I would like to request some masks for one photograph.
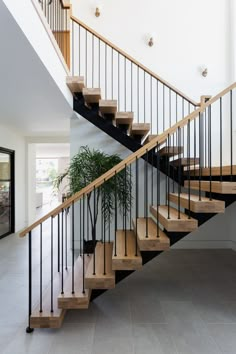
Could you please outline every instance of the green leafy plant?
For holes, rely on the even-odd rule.
[[[132,195],[131,191],[132,187],[132,175],[129,167],[127,167],[105,182],[103,184],[87,195],[88,201],[88,207],[92,233],[92,239],[95,243],[96,233],[96,228],[99,212],[99,206],[101,211],[106,224],[110,223],[114,214],[116,204],[122,215],[129,212],[132,206]],[[58,188],[66,176],[68,178],[69,182],[70,195],[73,195],[88,185],[103,174],[122,161],[118,154],[109,155],[96,149],[90,150],[88,146],[82,146],[79,151],[72,159],[67,171],[57,177],[54,185]],[[94,197],[93,193],[95,193],[95,214],[94,211]]]

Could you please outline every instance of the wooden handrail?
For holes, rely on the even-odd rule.
[[[143,70],[154,78],[161,82],[162,84],[166,86],[177,94],[179,95],[193,105],[197,107],[199,104],[190,98],[179,90],[153,72],[135,59],[131,56],[108,40],[104,37],[94,30],[77,18],[73,16],[71,16],[71,20],[79,25],[96,37],[100,39],[101,41],[105,43],[119,53]]]
[[[93,191],[94,187],[96,188],[103,184],[106,181],[111,178],[116,174],[135,161],[154,148],[158,145],[166,141],[168,135],[171,135],[181,128],[188,124],[188,122],[193,120],[208,107],[232,90],[236,88],[236,82],[227,88],[205,103],[202,104],[201,107],[191,113],[182,120],[178,122],[161,134],[154,138],[147,144],[135,152],[130,155],[118,164],[88,185],[68,199],[63,203],[59,206],[34,223],[30,226],[25,229],[20,233],[20,237],[23,237],[35,228],[45,221],[51,217],[54,217],[60,213],[62,209],[65,209],[69,207],[75,202],[79,200],[82,196],[87,194]]]

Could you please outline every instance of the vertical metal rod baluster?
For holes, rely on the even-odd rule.
[[[181,129],[179,126],[178,131],[178,151],[179,149],[178,158],[178,219],[180,219],[180,202],[181,186],[181,182],[182,184],[181,177]]]
[[[53,301],[53,270],[54,272],[53,267],[53,246],[54,230],[53,226],[54,221],[52,216],[51,218],[51,281],[50,279],[51,285],[51,312],[52,314],[54,310]]]
[[[222,97],[220,97],[220,179],[221,183],[223,179],[222,168],[222,148],[223,150],[222,142],[223,138],[222,140]]]
[[[163,83],[163,133],[165,130],[165,87]]]
[[[130,87],[131,93],[130,91],[131,103],[131,113],[133,110],[133,62],[130,62],[131,64],[130,63],[131,67],[131,83]]]
[[[184,107],[184,98],[182,98],[182,119],[183,119],[185,115],[184,112],[185,112]],[[183,131],[182,135],[183,139],[183,146],[185,146],[185,139],[184,128],[183,126]],[[185,149],[184,150],[185,152]]]
[[[146,80],[145,71],[143,71],[144,73],[144,124],[146,121]]]
[[[146,150],[145,163],[145,187],[144,185],[145,191],[145,205],[146,225],[146,238],[150,237],[149,236],[148,223],[148,150]]]
[[[121,103],[120,105],[120,54],[118,51],[118,108],[120,112]]]
[[[93,275],[97,274],[96,273],[96,257],[95,253],[96,241],[96,216],[95,218],[96,212],[96,190],[94,185],[93,194],[93,211],[94,217],[93,215],[94,223],[93,221],[94,227],[94,229],[92,233],[93,241],[93,246],[94,250],[93,257]]]
[[[79,224],[80,222],[79,231],[79,235],[80,251],[80,256],[82,256],[82,213],[81,198],[79,201]]]
[[[86,29],[85,42],[85,69],[86,78],[85,80],[87,88],[88,86],[88,44],[87,46],[88,42],[88,32]]]
[[[94,86],[94,35],[92,35],[92,89]]]
[[[126,57],[124,57],[124,104],[125,102],[124,107],[125,105],[124,109],[126,112],[127,108],[126,110],[127,104],[127,95],[126,90],[127,92],[127,87],[126,83],[127,85],[126,74],[126,68],[127,70],[126,65]]]
[[[102,187],[100,187],[101,199],[101,229],[102,243],[104,242],[104,234],[103,225],[104,227],[103,218],[103,191]]]
[[[157,180],[156,192],[157,208],[156,215],[157,223],[156,221],[157,233],[157,237],[158,239],[160,235],[159,220],[159,215],[160,197],[160,154],[158,150],[158,143],[157,143],[156,147],[157,155],[156,153],[157,161],[157,176],[156,174]]]
[[[26,332],[29,333],[33,332],[33,328],[30,327],[31,322],[32,306],[32,233],[30,230],[28,237],[28,261],[29,265],[28,282],[28,304],[28,327],[26,328]]]
[[[98,58],[98,85],[100,88],[101,76],[101,71],[100,69],[101,65],[100,61],[101,63],[101,41],[99,38],[99,43],[98,47],[99,51]]]
[[[211,127],[211,106],[209,106],[209,118],[208,116],[209,124],[209,164],[210,180],[210,190],[209,199],[212,200],[212,145],[211,145],[212,143],[212,139],[211,134],[212,134]]]
[[[125,195],[124,206],[124,225],[125,231],[124,229],[125,233],[125,256],[127,256],[127,204],[126,197]],[[125,176],[125,188],[124,193],[126,194],[127,178],[127,166],[125,163],[125,170],[124,168]]]
[[[167,171],[167,191],[166,196],[167,200],[168,214],[168,219],[170,219],[170,203],[169,199],[170,187],[170,154],[169,156],[170,152],[170,136],[168,133],[168,137],[167,139],[168,143],[167,150],[167,156],[168,154],[166,161],[167,159],[167,165],[168,163],[167,168],[168,166]]]
[[[58,272],[60,272],[60,212],[58,215]]]
[[[74,294],[74,264],[75,262],[74,263],[75,257],[75,217],[74,219],[75,214],[74,205],[74,200],[72,203],[72,294]]]
[[[65,211],[65,268],[67,271],[68,267],[68,217],[69,209],[68,207]]]
[[[167,196],[168,190],[168,158],[166,155],[165,162],[165,172],[166,170],[165,177],[165,188],[166,186],[165,195],[165,204],[168,208],[168,200]],[[165,142],[165,149],[168,153],[168,137]]]
[[[171,126],[172,117],[171,106],[171,89],[169,89],[169,129]]]
[[[202,175],[201,177],[202,165],[202,153],[199,154],[199,160],[200,158],[199,163],[199,201],[201,201],[201,181]],[[203,119],[203,117],[200,112],[199,115],[199,147],[203,146],[202,145],[202,138],[204,141],[204,136],[202,136],[201,131],[202,133],[201,124],[204,124],[203,120],[201,123],[201,119]],[[202,150],[201,152],[203,152]]]
[[[204,132],[205,130],[205,138],[204,136],[205,140],[205,152],[204,163],[205,169],[208,165],[207,156],[207,143],[208,145],[207,140],[207,115],[206,111],[207,113],[206,108],[204,112],[205,127]]]
[[[190,120],[188,120],[187,131],[187,156],[188,174],[188,219],[192,218],[191,217],[191,213],[190,208],[191,207],[190,200],[190,132]],[[196,130],[196,125],[195,123],[194,126],[195,132]],[[196,118],[194,121],[194,123],[196,122]],[[200,132],[199,133],[200,135]]]
[[[153,106],[152,102],[153,98],[152,95],[153,97],[152,90],[152,77],[150,74],[150,116],[151,130],[151,134],[153,134],[153,118],[152,120],[153,116]]]
[[[140,114],[139,109],[139,66],[137,66],[137,114],[138,124],[139,122],[139,112]]]
[[[130,218],[129,216],[130,222],[130,232],[132,229],[132,209],[131,205],[132,201],[132,168],[130,163],[130,172],[129,170],[130,176],[129,187],[129,191],[130,207]]]
[[[88,242],[90,238],[89,237],[89,200],[88,193],[86,197],[87,203],[86,218],[87,225],[86,234],[86,238]]]
[[[44,312],[43,311],[42,306],[42,222],[40,225],[40,313]]]
[[[136,210],[135,215],[135,234],[136,240],[135,253],[136,257],[138,253],[138,226],[139,208],[139,186],[138,163],[138,159],[136,155],[135,166],[135,184],[136,188],[135,197],[135,206]]]
[[[79,34],[78,32],[79,40],[79,48],[78,52],[79,66],[79,77],[81,74],[81,56],[82,58],[81,51],[81,28],[80,24],[78,30]]]
[[[230,94],[230,180],[233,181],[233,93],[231,89]]]
[[[83,204],[82,217],[83,233],[83,255],[82,259],[83,263],[83,293],[85,293],[85,281],[84,283],[85,275],[85,194],[83,194]],[[94,253],[95,255],[95,251],[94,249]]]
[[[112,98],[113,101],[114,97],[114,89],[113,85],[114,77],[113,79],[114,73],[114,63],[113,65],[114,59],[114,49],[112,48],[111,64],[111,82]]]
[[[116,258],[117,254],[117,173],[115,170],[115,177],[114,175],[115,181],[115,227],[114,242],[115,240],[114,245],[114,255]]]
[[[173,165],[172,168],[172,193],[175,193],[175,170]],[[175,151],[175,133],[173,133],[173,157],[176,152]]]
[[[105,45],[105,99],[107,99],[107,45]]]
[[[196,153],[197,155],[196,143],[197,139],[196,138],[196,120],[195,118],[193,123],[194,125],[194,178],[195,180],[196,170]],[[190,155],[189,157],[189,164],[190,162]],[[188,137],[187,138],[188,140]]]
[[[106,275],[106,216],[104,211],[103,215],[104,219],[104,227],[103,225],[104,229],[104,260],[103,258],[104,264],[104,273],[102,274]],[[103,193],[104,203],[106,203],[105,197],[106,198],[105,192]],[[105,178],[103,182],[105,183],[106,182]]]
[[[151,205],[153,205],[154,197],[154,149],[152,149],[151,152]]]
[[[64,294],[64,211],[62,208],[61,223],[61,294]]]
[[[156,80],[157,84],[156,90],[157,96],[157,128],[156,132],[157,130],[157,136],[159,132],[159,87],[158,80]]]

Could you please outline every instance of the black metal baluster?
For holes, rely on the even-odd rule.
[[[153,206],[154,194],[154,170],[153,172],[154,166],[154,149],[152,149],[151,152],[151,203]]]
[[[233,94],[231,89],[230,94],[230,180],[233,181]]]
[[[157,136],[159,132],[159,88],[158,79],[157,82],[157,89],[156,87],[157,95]]]
[[[201,201],[201,179],[202,175],[201,177],[202,167],[202,153],[205,153],[202,151],[203,150],[199,148],[200,153],[199,156],[199,201]],[[203,146],[202,145],[202,139],[204,140],[204,135],[202,138],[201,130],[201,124],[203,125],[204,124],[203,120],[201,123],[201,120],[203,117],[203,115],[202,117],[200,112],[199,115],[199,147]]]
[[[209,164],[210,180],[210,188],[209,199],[212,200],[212,144],[211,146],[212,142],[211,132],[212,134],[211,127],[211,106],[209,106],[208,116],[209,128],[209,140],[208,145],[209,143]]]
[[[74,215],[75,217],[74,204],[74,200],[72,203],[72,294],[74,294],[74,264],[75,262],[74,263],[75,253],[75,220]]]
[[[85,69],[86,78],[85,80],[87,88],[88,86],[88,47],[87,49],[88,45],[87,47],[88,37],[88,31],[86,31],[85,42]]]
[[[61,294],[64,294],[64,211],[62,208],[61,223]]]
[[[58,272],[60,272],[60,212],[58,215]]]
[[[171,106],[171,89],[169,89],[169,129],[171,126],[172,117]]]
[[[124,111],[126,111],[127,103],[127,93],[126,95],[127,87],[126,72],[126,57],[124,57],[124,100],[125,106]]]
[[[163,133],[165,130],[165,87],[163,83]]]
[[[107,99],[107,45],[105,45],[105,99]]]
[[[188,219],[192,218],[191,217],[190,205],[190,120],[188,120],[187,129],[187,156],[188,174]],[[194,123],[194,128],[196,132],[196,126]],[[196,120],[196,118],[194,121],[195,124]],[[200,135],[200,132],[199,133]]]
[[[72,65],[72,76],[74,76],[74,21],[72,21],[72,59],[71,57]]]
[[[53,289],[54,291],[53,286],[53,242],[54,234],[53,221],[54,221],[52,216],[51,219],[51,312],[52,314],[54,310],[53,301]]]
[[[84,283],[85,275],[85,257],[84,259],[85,255],[85,194],[83,194],[82,205],[83,203],[82,216],[83,233],[83,254],[82,252],[83,256],[82,258],[83,264],[83,291],[81,292],[85,293],[85,281]],[[94,249],[94,253],[95,255],[95,251]]]
[[[139,124],[139,114],[140,116],[139,112],[140,114],[139,109],[139,66],[137,66],[137,119]]]
[[[117,254],[117,173],[115,170],[115,177],[114,175],[115,181],[115,227],[114,242],[115,240],[114,245],[114,255],[116,258]]]
[[[131,62],[131,83],[130,87],[131,91],[130,93],[131,101],[131,113],[133,110],[133,62]]]
[[[144,124],[146,121],[146,81],[145,70],[144,73]]]
[[[98,63],[98,76],[99,74],[98,79],[98,85],[100,88],[101,76],[101,41],[99,38],[99,43],[98,50],[99,48]]]
[[[83,249],[82,242],[83,242],[82,237],[82,204],[81,206],[82,202],[80,198],[79,203],[79,208],[80,212],[79,216],[80,224],[79,230],[80,240],[80,257],[82,254],[82,247]]]
[[[118,108],[120,112],[120,54],[118,51]]]
[[[167,143],[168,141],[167,151],[167,155],[168,155],[166,159],[167,161],[167,191],[166,195],[167,201],[168,215],[168,219],[170,219],[170,203],[169,199],[170,187],[170,159],[169,155],[170,151],[170,136],[168,133]]]
[[[79,38],[79,49],[78,53],[79,63],[79,77],[81,73],[81,56],[82,58],[81,51],[81,27],[79,24],[79,30],[78,28],[79,34],[78,32]]]
[[[150,115],[151,121],[150,119],[151,125],[151,134],[153,134],[153,106],[152,102],[153,98],[152,95],[153,97],[152,92],[152,76],[150,76]]]
[[[106,275],[106,216],[104,211],[103,215],[104,213],[103,217],[104,215],[104,227],[103,225],[104,231],[104,261],[103,259],[104,263],[104,273],[102,274]],[[105,197],[106,198],[105,192],[103,193],[104,203],[106,203]],[[105,183],[106,182],[105,178],[103,182]]]
[[[222,140],[223,142],[222,135],[222,97],[220,97],[220,179],[221,183],[223,179],[222,168],[222,159],[223,161],[222,154],[223,147]]]
[[[129,170],[130,176],[129,187],[129,191],[130,197],[129,195],[130,201],[130,219],[129,217],[130,221],[130,232],[132,229],[132,210],[131,206],[132,198],[132,172],[131,163],[130,166],[130,172]]]
[[[135,170],[135,182],[136,186],[135,199],[135,206],[136,210],[135,217],[135,221],[136,245],[136,251],[135,255],[137,256],[138,248],[138,227],[139,209],[139,177],[138,172],[139,174],[138,165],[138,159],[136,155]]]
[[[114,91],[113,93],[114,89],[113,85],[113,81],[114,77],[113,79],[114,73],[114,66],[113,61],[114,63],[114,57],[113,59],[114,55],[114,49],[112,48],[111,64],[111,82],[112,98],[113,101],[114,97]]]
[[[178,131],[178,151],[179,149],[178,158],[178,219],[180,219],[180,202],[181,186],[182,181],[181,178],[181,129],[179,126]]]
[[[144,185],[145,191],[145,215],[146,221],[145,219],[146,225],[146,238],[150,237],[149,236],[148,224],[148,150],[146,150],[145,163],[145,187]]]
[[[67,271],[68,267],[68,220],[69,206],[65,211],[65,268]]]
[[[27,333],[31,333],[35,330],[30,326],[30,322],[32,311],[32,233],[30,230],[28,237],[28,253],[29,271],[28,275],[29,279],[28,280],[29,292],[28,297],[29,295],[28,302],[28,328],[27,326],[26,331]]]
[[[94,185],[93,192],[93,198],[94,196],[93,205],[94,221],[93,220],[94,225],[94,229],[92,233],[93,241],[93,246],[94,250],[93,257],[93,275],[96,275],[96,257],[95,253],[96,241],[96,215],[95,217],[96,213],[96,190]]]
[[[94,88],[94,35],[92,35],[92,88]]]
[[[43,311],[42,306],[42,222],[40,225],[40,313],[44,312]]]
[[[124,220],[125,242],[125,256],[127,256],[127,207],[126,209],[127,205],[126,201],[125,199],[124,201]],[[125,176],[125,188],[124,193],[126,194],[127,178],[127,166],[125,163],[125,170],[124,168]],[[124,196],[125,198],[126,199],[126,195]]]
[[[156,221],[157,233],[157,237],[158,239],[160,235],[159,220],[159,215],[160,197],[160,154],[158,150],[159,146],[158,145],[158,141],[156,146],[157,156],[156,154],[157,158],[157,185],[156,190],[157,196],[156,194],[157,202],[157,211],[156,215],[157,223]]]

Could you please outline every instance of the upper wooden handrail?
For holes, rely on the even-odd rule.
[[[116,174],[135,161],[154,148],[158,145],[166,141],[167,138],[178,130],[178,128],[182,128],[194,119],[208,107],[232,90],[236,88],[236,82],[221,92],[205,103],[202,104],[201,107],[194,111],[183,119],[175,124],[170,128],[161,134],[154,138],[148,143],[135,152],[130,155],[118,164],[98,178],[68,199],[66,201],[56,208],[25,229],[20,233],[20,237],[23,237],[31,231],[49,218],[54,217],[60,213],[62,209],[65,209],[69,207],[75,202],[79,200],[82,196],[87,194],[93,191],[93,189],[98,187],[106,181],[111,178]]]
[[[94,30],[77,18],[73,16],[71,16],[71,20],[79,25],[99,39],[110,47],[112,48],[119,53],[143,70],[166,86],[177,94],[179,95],[193,105],[197,107],[199,104],[190,98],[179,90],[153,72],[135,59],[131,56],[108,40],[104,37]]]
[[[70,1],[69,3],[67,0],[60,0],[60,2],[62,6],[63,9],[70,9],[71,7]]]

